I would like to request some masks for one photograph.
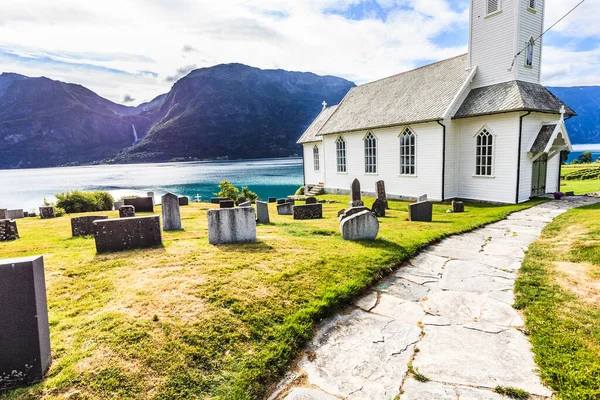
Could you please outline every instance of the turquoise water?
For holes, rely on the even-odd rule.
[[[149,191],[153,191],[157,197],[169,192],[187,196],[194,200],[198,194],[203,201],[208,201],[218,189],[218,183],[224,179],[228,179],[239,188],[246,185],[264,199],[271,197],[284,197],[294,193],[303,183],[302,159],[298,158],[247,160],[240,161],[113,165],[33,169],[13,170],[0,170],[0,208],[22,208],[26,210],[36,209],[43,203],[43,199],[54,200],[53,194],[71,190],[107,190],[116,198],[129,194],[145,195]]]

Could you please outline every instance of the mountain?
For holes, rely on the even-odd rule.
[[[577,87],[549,87],[548,89],[577,112],[577,116],[567,120],[566,123],[572,144],[595,144],[600,143],[600,86],[579,86]]]
[[[354,84],[346,80],[330,76],[320,76],[310,73],[290,72],[282,70],[263,70],[240,64],[227,64],[194,70],[174,84],[158,111],[158,120],[141,142],[116,157],[116,162],[142,162],[225,157],[232,159],[282,157],[301,153],[295,142],[320,111],[322,101],[336,105]]]

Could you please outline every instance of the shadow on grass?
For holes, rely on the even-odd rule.
[[[213,245],[221,251],[225,252],[246,253],[252,253],[273,252],[277,251],[271,246],[261,240],[257,240],[259,241],[253,242],[230,244],[223,244]]]

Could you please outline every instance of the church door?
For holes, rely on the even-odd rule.
[[[532,174],[532,196],[537,196],[542,195],[546,193],[546,186],[547,166],[548,158],[547,154],[540,157],[533,163]]]

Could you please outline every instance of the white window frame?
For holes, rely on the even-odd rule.
[[[486,0],[486,16],[488,16],[493,15],[502,11],[502,0]],[[491,2],[494,1],[496,2],[496,10],[490,11],[490,2]]]
[[[496,137],[488,127],[484,125],[474,137],[475,151],[475,167],[474,176],[487,178],[494,177],[494,169],[495,153]],[[487,141],[479,143],[479,138],[482,138],[485,137]],[[489,142],[491,138],[491,145]]]
[[[416,176],[417,172],[417,136],[414,131],[409,127],[404,128],[399,136],[399,145],[400,149],[399,154],[399,160],[400,164],[399,175],[404,176]],[[408,143],[404,142],[405,138],[412,138],[412,142]]]
[[[337,138],[335,142],[336,146],[336,157],[337,173],[343,173],[343,174],[347,173],[347,143],[344,137],[340,135]]]
[[[319,172],[320,170],[319,147],[316,145],[314,145],[313,150],[313,164],[314,170],[315,172]]]
[[[533,67],[535,51],[535,42],[533,38],[534,37],[531,37],[527,44],[525,54],[525,67],[531,68]]]
[[[364,149],[364,158],[365,174],[372,175],[377,174],[377,138],[372,132],[368,132],[363,139]]]

